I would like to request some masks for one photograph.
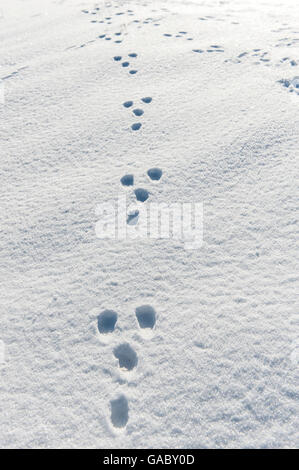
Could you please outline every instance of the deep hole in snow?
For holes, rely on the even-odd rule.
[[[112,424],[116,427],[120,428],[125,427],[128,421],[128,402],[125,396],[123,395],[118,398],[114,400],[111,400],[110,404],[111,406],[111,418]]]
[[[134,210],[129,213],[128,212],[127,220],[127,224],[130,225],[136,225],[138,222],[139,214],[139,210],[137,209],[135,210]]]
[[[142,125],[141,123],[134,123],[133,125],[132,123],[131,129],[134,131],[136,131],[140,129]]]
[[[160,179],[162,176],[162,170],[159,168],[150,168],[147,173],[150,178],[150,179],[155,180],[160,180]]]
[[[121,181],[122,185],[127,186],[132,186],[134,183],[134,175],[132,174],[127,174],[122,177],[120,181]]]
[[[152,328],[155,326],[156,320],[156,313],[154,309],[154,308],[149,305],[142,305],[144,306],[137,307],[135,311],[136,315],[140,328]]]
[[[141,202],[145,202],[148,199],[149,195],[148,191],[142,188],[139,188],[134,191],[135,193],[136,199]]]
[[[129,344],[125,343],[118,346],[118,347],[114,349],[114,353],[115,357],[119,360],[119,364],[120,368],[128,370],[128,371],[133,369],[133,368],[137,366],[138,360],[136,352],[135,352]]]
[[[106,333],[113,332],[114,330],[117,319],[117,313],[112,310],[104,310],[98,317],[98,328],[100,333]]]
[[[148,104],[151,103],[152,99],[151,97],[145,97],[141,99],[143,102]]]
[[[133,110],[133,113],[137,116],[141,116],[145,113],[144,112],[142,109],[138,108],[137,108]]]

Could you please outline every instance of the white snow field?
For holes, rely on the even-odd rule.
[[[299,25],[299,1],[201,0],[114,1],[56,0],[0,0],[1,227],[0,447],[10,448],[298,448],[298,370],[299,359],[298,276]],[[125,194],[132,203],[138,194],[149,198],[138,204],[203,202],[203,246],[189,250],[180,239],[100,239],[96,234],[96,206]],[[146,173],[151,168],[161,169],[152,172],[153,180]]]

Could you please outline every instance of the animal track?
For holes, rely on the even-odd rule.
[[[130,212],[129,211],[127,218],[127,224],[130,225],[136,225],[138,222],[139,214],[139,210],[134,210]]]
[[[129,415],[129,410],[127,398],[123,395],[122,395],[118,398],[110,401],[111,413],[111,421],[114,427],[118,428],[122,428],[125,427],[128,421]]]
[[[148,199],[150,194],[148,190],[143,188],[136,188],[134,191],[135,196],[137,201],[144,203]],[[148,170],[147,173],[148,176],[151,181],[159,181],[161,178],[163,173],[161,169],[157,167],[153,167]],[[136,225],[138,222],[140,213],[139,210],[134,208],[128,213],[127,218],[127,225]],[[122,176],[120,180],[121,184],[126,187],[134,186],[134,174],[127,174]]]
[[[149,305],[142,305],[144,306],[137,307],[135,313],[136,311],[136,315],[140,328],[149,328],[153,329],[155,325],[156,321],[156,313],[154,309]]]
[[[237,64],[247,61],[252,61],[253,65],[258,65],[262,64],[266,66],[276,66],[274,67],[289,66],[294,67],[298,65],[298,61],[288,56],[278,58],[276,53],[272,55],[267,51],[265,51],[259,48],[256,48],[251,50],[242,52],[234,59],[226,59],[225,62],[229,62]],[[284,46],[281,44],[280,47]]]
[[[111,2],[111,3],[104,2],[100,7],[97,6],[90,9],[82,9],[81,12],[91,20],[89,20],[93,27],[99,24],[110,30],[110,34],[108,37],[105,33],[98,36],[99,39],[105,39],[105,41],[118,44],[122,43],[129,34],[130,31],[135,28],[140,29],[147,25],[151,25],[155,27],[159,27],[162,21],[170,11],[170,10],[163,8],[151,10],[158,15],[155,17],[149,17],[137,19],[131,18],[136,15],[134,11],[130,10],[118,11],[121,6]],[[188,34],[184,31],[176,35],[167,33],[164,36],[180,38],[191,41],[193,38],[184,35]],[[138,54],[131,52],[128,57],[136,58]],[[115,33],[113,30],[112,30],[114,24],[117,29]],[[117,37],[121,36],[121,39],[119,38],[115,40],[115,36]],[[134,72],[130,74],[134,76]],[[82,45],[83,48],[86,45]]]
[[[280,82],[284,87],[288,88],[288,91],[292,93],[297,93],[295,94],[299,95],[299,76],[297,76],[290,80],[289,79],[285,79],[279,80],[279,84]]]
[[[146,189],[140,188],[136,189],[134,191],[137,201],[144,202],[148,199],[149,195],[149,193]]]
[[[133,114],[138,117],[140,117],[144,114],[144,110],[141,108],[137,108],[137,107],[133,109]],[[133,131],[137,131],[142,127],[142,123],[138,122],[139,123],[134,123],[130,126]],[[131,108],[134,104],[135,103],[131,100],[129,100],[125,102],[124,101],[123,106],[126,108]],[[144,97],[140,100],[144,103],[148,104],[152,102],[152,98],[150,97]],[[135,73],[134,69],[129,72],[131,73]]]
[[[127,68],[130,66],[130,62],[128,60],[124,60],[121,64],[123,68]],[[118,55],[117,55],[113,57],[114,61],[119,62],[123,59],[122,56]],[[128,57],[135,59],[133,58],[137,58],[137,53],[130,53],[129,52]],[[135,69],[131,69],[130,71],[129,69],[129,73],[130,75],[134,75],[139,71]]]
[[[145,113],[144,112],[142,109],[136,108],[138,109],[134,109],[133,112],[135,115],[136,116],[141,116]]]
[[[98,329],[100,333],[104,334],[113,332],[117,321],[117,313],[112,310],[104,310],[98,317]]]
[[[120,180],[123,186],[130,186],[134,185],[134,175],[130,174],[126,174],[128,175],[124,175],[121,179],[122,180]]]
[[[147,173],[151,180],[157,181],[161,179],[162,175],[162,170],[159,168],[152,168],[148,170]]]
[[[136,353],[128,343],[125,343],[118,346],[118,347],[114,349],[114,356],[118,359],[119,363],[119,367],[128,371],[130,371],[135,367],[136,367],[138,362],[138,358]]]
[[[133,107],[133,101],[127,101],[123,103],[123,106],[127,108],[131,107],[132,105]]]
[[[150,97],[145,97],[140,100],[147,104],[151,103],[152,102],[152,98]]]
[[[14,71],[7,75],[2,77],[0,77],[0,81],[3,80],[3,81],[11,78],[16,76],[17,75],[23,70],[27,69],[28,67],[29,66],[24,66],[22,67],[21,67],[15,71]]]
[[[207,49],[206,50],[200,49],[193,49],[192,51],[196,53],[200,53],[201,54],[206,52],[209,53],[215,53],[213,52],[223,53],[224,51],[223,47],[219,45],[212,45]]]
[[[135,14],[134,10],[125,9],[122,3],[118,5],[114,2],[105,1],[99,5],[82,11],[91,23],[90,28],[106,28],[98,30],[94,40],[81,45],[82,48],[93,41],[97,45],[101,39],[101,46],[112,47],[123,42],[128,34],[128,29],[138,29],[146,25],[159,26],[165,12],[170,13],[165,7],[161,16],[136,19],[132,18]],[[118,360],[117,375],[122,374],[118,378],[118,383],[121,388],[125,384],[130,385],[131,376],[130,372],[134,371],[134,376],[138,373],[139,359],[133,341],[127,342],[124,337],[118,344],[114,344],[111,349],[112,357]],[[127,225],[136,225],[142,212],[141,207],[148,200],[150,193],[146,187],[134,187],[135,179],[134,174],[128,173],[120,178],[120,183],[124,190],[130,191],[130,196],[136,198],[135,208],[127,213]],[[104,310],[97,316],[97,325],[100,335],[109,335],[106,339],[100,342],[108,346],[115,338],[117,339],[123,330],[117,326],[119,321],[118,314],[113,310]],[[126,428],[129,418],[129,403],[126,394],[120,393],[110,399],[110,418],[112,426],[116,429]],[[131,80],[138,80],[138,67],[140,55],[133,50],[126,53],[116,48],[115,52],[111,54],[112,62],[118,65],[120,74],[126,73]],[[122,103],[122,107],[129,110],[132,119],[128,126],[131,131],[138,132],[144,124],[143,117],[146,113],[146,106],[152,102],[152,97],[145,96],[136,100],[128,100]],[[154,308],[149,305],[143,305],[135,309],[136,329],[139,325],[139,335],[135,335],[141,343],[142,337],[141,330],[153,330],[156,324],[156,313]],[[156,166],[148,170],[144,177],[147,184],[160,181],[162,175],[162,170]],[[181,31],[177,36],[189,41],[193,40],[185,31]],[[118,23],[117,29],[110,25]]]
[[[180,31],[177,33],[172,34],[168,33],[163,33],[163,36],[169,38],[173,37],[178,38],[184,38],[186,40],[191,41],[194,39],[191,37],[186,37],[187,34],[189,34],[185,31]]]
[[[114,356],[118,361],[120,370],[122,370],[125,374],[138,367],[138,357],[136,352],[128,342],[124,342],[114,347],[113,352]],[[110,417],[112,425],[116,428],[124,428],[127,424],[129,417],[129,411],[128,400],[124,394],[120,394],[118,397],[110,401],[110,405],[111,413]],[[140,328],[146,328],[153,329],[156,322],[156,311],[149,305],[144,305],[136,308],[135,312]],[[114,331],[115,326],[117,319],[117,314],[112,310],[104,310],[98,317],[98,328],[101,333],[110,333]],[[122,384],[127,383],[124,381],[119,382]]]

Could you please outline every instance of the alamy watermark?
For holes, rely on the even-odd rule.
[[[185,249],[190,250],[201,248],[203,241],[203,202],[175,203],[170,204],[162,203],[148,203],[138,202],[128,205],[126,195],[119,195],[117,202],[110,202],[99,204],[96,208],[96,214],[98,218],[95,227],[96,236],[101,239],[122,240],[170,239],[178,240],[184,243]]]

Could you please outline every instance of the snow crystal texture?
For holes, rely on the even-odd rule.
[[[298,366],[299,360],[298,277],[299,19],[298,0],[273,1],[229,0],[223,2],[170,0],[144,1],[2,0],[0,7],[0,72],[1,270],[0,393],[1,397],[0,446],[20,448],[282,448],[298,446]],[[116,199],[122,193],[141,209],[131,209],[127,222],[132,229],[138,225],[142,209],[152,202],[171,204],[195,201],[204,203],[204,237],[201,249],[186,250],[179,239],[111,240],[96,238],[96,205]]]

